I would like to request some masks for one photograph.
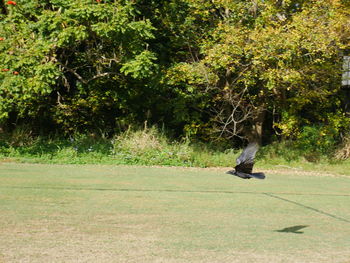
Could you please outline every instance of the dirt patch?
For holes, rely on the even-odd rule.
[[[16,162],[16,160],[11,158],[0,158],[0,164],[5,163],[12,163]]]
[[[286,174],[293,175],[312,176],[320,176],[339,177],[347,177],[349,176],[338,174],[334,174],[325,172],[313,171],[308,171],[297,169],[280,169],[272,170],[268,169],[270,170],[262,170],[267,174],[279,174],[283,175]]]

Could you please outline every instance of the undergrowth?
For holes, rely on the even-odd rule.
[[[51,137],[33,136],[27,131],[18,131],[10,135],[0,137],[0,158],[6,158],[22,162],[69,164],[112,164],[145,165],[188,166],[195,167],[227,167],[234,166],[241,149],[223,148],[201,143],[192,143],[188,140],[170,140],[165,134],[154,127],[147,127],[137,130],[130,129],[112,138],[97,137],[92,135],[77,135],[73,137],[65,138],[57,136]],[[280,166],[295,167],[313,167],[324,164],[334,165],[341,163],[331,154],[315,150],[311,146],[307,149],[301,144],[291,141],[275,143],[262,147],[257,154],[257,162],[264,167]],[[343,152],[338,149],[338,154],[344,159],[349,143],[345,143]]]

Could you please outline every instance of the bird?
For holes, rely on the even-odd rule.
[[[259,147],[257,143],[253,142],[248,144],[248,146],[244,149],[240,155],[236,160],[236,165],[233,170],[228,171],[226,174],[230,174],[236,176],[237,176],[243,179],[249,179],[253,178],[260,179],[265,179],[265,174],[261,172],[256,173],[252,173],[254,162],[255,155]]]

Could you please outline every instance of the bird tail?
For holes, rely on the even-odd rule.
[[[251,177],[258,179],[265,179],[265,174],[261,172],[257,173],[253,173],[252,172]]]

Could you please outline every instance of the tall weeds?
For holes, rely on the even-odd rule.
[[[229,147],[224,148],[201,143],[192,143],[188,140],[170,140],[164,131],[153,127],[146,126],[141,129],[129,129],[111,138],[103,138],[90,135],[77,134],[71,138],[53,137],[54,138],[32,136],[29,130],[23,128],[10,135],[0,134],[0,158],[11,158],[19,161],[28,162],[74,164],[126,164],[149,165],[194,166],[198,167],[229,166],[235,166],[235,160],[242,150]],[[316,143],[304,143],[304,139],[295,142],[287,141],[271,144],[260,149],[256,158],[260,165],[276,165],[306,162],[323,162],[331,159],[333,152],[328,155],[324,154],[327,148],[320,148]],[[332,156],[342,160],[348,158],[350,154],[350,138],[347,138],[340,149]]]
[[[348,136],[344,138],[342,143],[338,149],[336,150],[335,154],[335,158],[339,160],[345,160],[349,158],[350,158],[350,136]]]
[[[173,165],[182,165],[191,166],[193,162],[193,150],[187,142],[180,142],[174,141],[170,142],[167,138],[165,134],[154,127],[149,128],[145,126],[142,130],[129,130],[117,136],[113,140],[113,156],[117,159],[124,159],[127,163],[138,164]]]

